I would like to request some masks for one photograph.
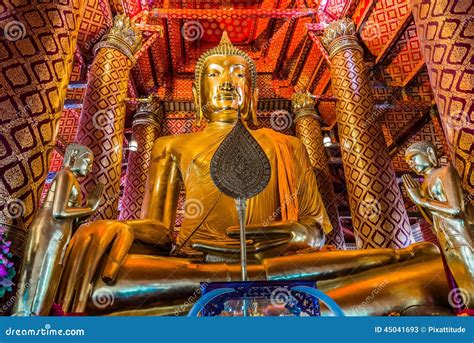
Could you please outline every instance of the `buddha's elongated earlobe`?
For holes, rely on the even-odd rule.
[[[193,83],[192,87],[193,97],[195,108],[195,120],[194,124],[196,127],[200,127],[202,123],[203,115],[201,103],[201,98],[199,93],[195,84]]]
[[[436,151],[432,148],[430,147],[426,150],[428,158],[430,162],[434,167],[438,167],[439,165],[438,159],[436,153]]]
[[[255,88],[252,93],[251,101],[250,106],[250,114],[252,118],[253,124],[256,126],[258,126],[257,110],[258,106],[258,96],[259,92],[258,88]]]

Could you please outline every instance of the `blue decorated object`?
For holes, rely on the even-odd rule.
[[[203,291],[202,296],[189,312],[188,316],[197,316],[200,312],[202,316],[242,316],[244,305],[246,306],[248,315],[253,316],[320,316],[320,309],[318,297],[316,297],[307,290],[312,290],[322,292],[316,289],[316,283],[313,281],[258,281],[254,282],[225,282],[203,283],[202,286]]]

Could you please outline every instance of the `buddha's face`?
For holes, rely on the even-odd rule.
[[[432,168],[434,167],[434,165],[429,155],[418,151],[410,151],[406,153],[405,159],[412,170],[416,172],[418,174],[424,174]]]
[[[215,55],[209,57],[206,61],[201,82],[200,97],[200,104],[204,116],[211,122],[217,121],[232,122],[237,119],[237,112],[239,107],[244,118],[247,116],[252,106],[252,98],[257,93],[251,94],[251,78],[246,60],[242,56],[226,55]],[[196,91],[194,96],[197,97]]]
[[[73,169],[76,174],[83,177],[90,173],[92,169],[93,156],[89,153],[85,153],[78,158],[77,159],[74,163]]]

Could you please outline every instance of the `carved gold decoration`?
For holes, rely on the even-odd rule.
[[[331,60],[339,51],[347,49],[356,49],[364,52],[358,41],[357,37],[355,36],[356,32],[356,27],[353,21],[349,18],[345,18],[340,20],[334,21],[329,24],[324,31],[322,42],[325,47],[328,51]]]
[[[443,1],[429,0],[412,0],[413,15],[422,53],[427,66],[431,87],[439,112],[447,140],[454,157],[454,164],[461,178],[464,189],[471,195],[471,203],[474,204],[474,160],[473,156],[474,146],[473,85],[473,68],[472,61],[474,60],[472,6],[468,6],[468,2],[452,0]]]
[[[130,18],[125,14],[115,16],[114,20],[114,24],[109,33],[106,34],[101,41],[96,44],[94,48],[94,56],[100,48],[112,48],[117,49],[130,59],[134,64],[135,62],[134,54],[140,49],[142,42],[142,32],[132,23]]]
[[[295,121],[304,116],[312,116],[320,122],[321,118],[315,109],[315,105],[316,103],[314,97],[309,93],[299,92],[295,92],[292,96],[292,109],[295,116]]]

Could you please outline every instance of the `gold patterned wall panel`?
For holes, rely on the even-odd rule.
[[[15,225],[24,231],[33,218],[33,214],[40,201],[42,187],[49,169],[50,154],[55,143],[58,120],[61,114],[73,58],[82,11],[83,2],[79,0],[64,0],[62,1],[4,1],[0,3],[0,27],[2,35],[0,42],[0,106],[1,110],[0,123],[0,222]],[[17,242],[13,239],[13,253],[21,256],[21,237]]]
[[[463,185],[466,191],[474,196],[474,170],[473,166],[474,154],[474,137],[473,80],[474,70],[472,62],[474,58],[474,23],[472,19],[474,15],[474,8],[471,1],[447,0],[443,1],[429,0],[412,0],[414,18],[418,35],[422,48],[422,54],[426,63],[434,96],[447,137],[448,142],[454,154],[455,166],[462,179]]]

